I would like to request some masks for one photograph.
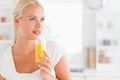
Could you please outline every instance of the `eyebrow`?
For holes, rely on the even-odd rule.
[[[30,17],[34,17],[38,18],[38,17],[34,15],[30,15],[29,17],[28,15],[28,19]],[[43,18],[44,18],[44,16],[40,17]]]

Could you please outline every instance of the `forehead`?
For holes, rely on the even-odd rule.
[[[31,15],[40,16],[38,17],[44,16],[44,8],[41,6],[37,4],[29,4],[23,11],[22,16],[26,17]]]

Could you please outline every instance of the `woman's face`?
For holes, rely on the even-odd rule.
[[[30,40],[34,40],[38,38],[39,38],[40,35],[43,27],[44,19],[44,9],[40,6],[36,4],[31,4],[27,6],[23,11],[22,16],[18,19],[15,20],[15,21],[17,25],[18,30],[17,28],[18,33],[17,31],[17,36],[21,36],[22,38],[26,38]]]

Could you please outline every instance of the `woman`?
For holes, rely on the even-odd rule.
[[[64,53],[61,48],[59,48],[57,44],[51,41],[47,41],[46,43],[46,47],[45,52],[44,50],[45,55],[40,55],[45,61],[45,62],[40,60],[40,61],[36,63],[35,60],[35,40],[38,39],[42,31],[44,23],[44,9],[42,5],[36,0],[20,0],[16,6],[14,10],[14,25],[15,36],[14,43],[11,47],[7,49],[1,54],[0,55],[0,80],[70,80],[70,73],[68,68],[66,62],[65,58],[63,54]]]

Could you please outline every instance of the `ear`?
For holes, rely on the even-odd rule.
[[[18,18],[14,18],[14,22],[16,26],[19,25],[19,19]]]

